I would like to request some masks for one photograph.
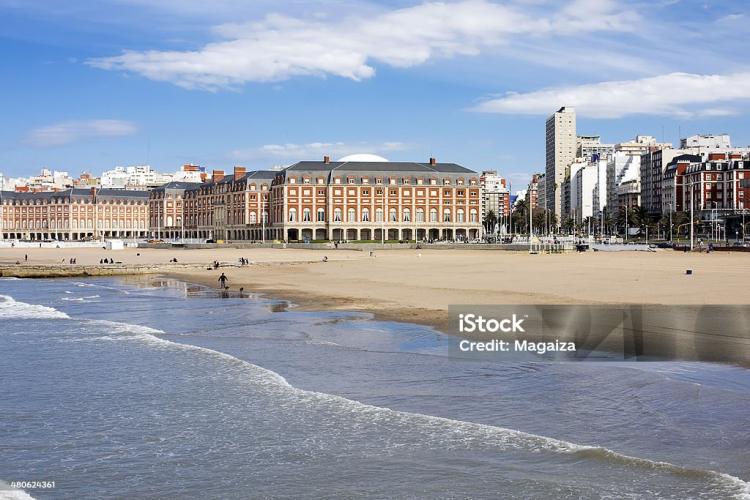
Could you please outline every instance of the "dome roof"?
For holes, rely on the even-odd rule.
[[[373,154],[363,153],[358,154],[353,154],[342,157],[337,161],[341,162],[386,162],[390,161],[381,156]]]

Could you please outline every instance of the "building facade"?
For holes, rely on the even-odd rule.
[[[506,180],[498,175],[496,171],[492,170],[482,171],[480,178],[481,200],[480,220],[484,221],[486,215],[491,211],[494,213],[498,221],[503,221],[510,213],[510,195]]]
[[[90,188],[38,193],[0,192],[0,234],[3,239],[75,241],[104,238],[142,238],[147,236],[149,225],[149,194],[145,191],[136,191],[101,189]]]
[[[547,209],[555,213],[558,217],[562,214],[563,198],[562,185],[569,173],[569,167],[576,157],[577,144],[576,127],[576,116],[574,108],[568,107],[562,107],[546,120],[546,195]]]
[[[666,167],[670,163],[674,157],[686,153],[686,151],[667,148],[669,149],[656,149],[643,154],[640,161],[640,172],[641,206],[647,210],[650,215],[655,216],[661,214],[662,210],[662,197],[661,195],[662,183]]]
[[[297,163],[277,173],[271,192],[271,219],[275,238],[290,241],[328,240],[332,241],[355,240],[431,240],[474,239],[480,237],[482,225],[480,217],[481,205],[479,174],[454,163],[439,163],[432,157],[428,163],[366,161],[343,161],[333,162],[326,156],[322,161],[305,161]]]
[[[709,153],[704,161],[692,162],[685,170],[683,179],[681,183],[684,203],[683,210],[688,211],[692,200],[694,211],[704,218],[713,210],[725,212],[737,212],[750,208],[750,188],[745,180],[750,179],[750,158],[740,153]]]
[[[595,156],[599,158],[606,158],[614,152],[614,144],[605,144],[601,142],[601,137],[597,135],[579,135],[577,138],[577,148],[576,157],[589,159]]]

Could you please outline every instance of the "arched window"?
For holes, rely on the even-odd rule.
[[[321,208],[318,208],[317,211],[317,221],[320,222],[325,222],[325,209]]]
[[[252,211],[249,214],[249,224],[256,224],[257,222],[257,216],[256,212]]]
[[[422,208],[417,208],[416,211],[416,222],[421,223],[425,222],[425,218],[424,209]]]
[[[342,211],[340,208],[336,208],[335,210],[334,208],[334,222],[341,222],[342,220]]]
[[[311,222],[311,210],[308,208],[304,208],[303,211],[303,222]]]
[[[376,222],[383,222],[384,213],[382,208],[377,208],[376,211]]]
[[[410,222],[411,220],[411,213],[409,208],[404,208],[403,211],[403,221],[406,222]]]
[[[474,222],[473,223],[477,222],[477,210],[473,208],[470,211],[470,222]]]
[[[444,214],[443,221],[446,222],[451,222],[451,216],[450,209],[446,208],[445,210],[444,208]]]
[[[169,227],[173,226],[173,220],[172,216],[168,216],[166,226]]]
[[[392,222],[397,222],[398,220],[397,212],[395,208],[391,208],[389,211],[389,220]]]
[[[369,222],[370,220],[369,209],[367,208],[363,208],[362,211],[362,222]]]
[[[433,208],[431,208],[430,211],[430,222],[438,222],[438,214],[437,209]]]
[[[296,222],[297,218],[297,213],[295,208],[290,208],[289,211],[289,222]]]
[[[349,208],[347,212],[347,221],[350,222],[356,222],[356,210],[353,208]]]
[[[456,218],[457,222],[462,223],[465,221],[464,212],[464,210],[462,209],[458,209],[457,212],[457,216]]]

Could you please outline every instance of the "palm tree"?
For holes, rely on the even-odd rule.
[[[486,214],[484,220],[485,231],[488,233],[495,233],[494,229],[497,222],[497,216],[493,210],[489,210]]]
[[[564,220],[562,224],[562,228],[566,231],[567,234],[571,234],[575,227],[575,222],[572,218],[568,216]]]
[[[538,234],[544,232],[545,222],[546,222],[545,211],[541,209],[533,210],[532,216],[533,224],[535,230]]]
[[[611,235],[611,230],[613,223],[614,223],[613,218],[609,211],[610,210],[606,210],[604,215],[604,219],[605,233],[610,233]]]

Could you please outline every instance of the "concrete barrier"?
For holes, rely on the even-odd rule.
[[[208,264],[173,264],[134,265],[126,264],[89,265],[67,264],[45,265],[27,265],[23,264],[11,265],[0,265],[0,277],[35,278],[77,277],[126,275],[145,274],[155,274],[169,272],[177,272],[195,269],[204,269]]]

